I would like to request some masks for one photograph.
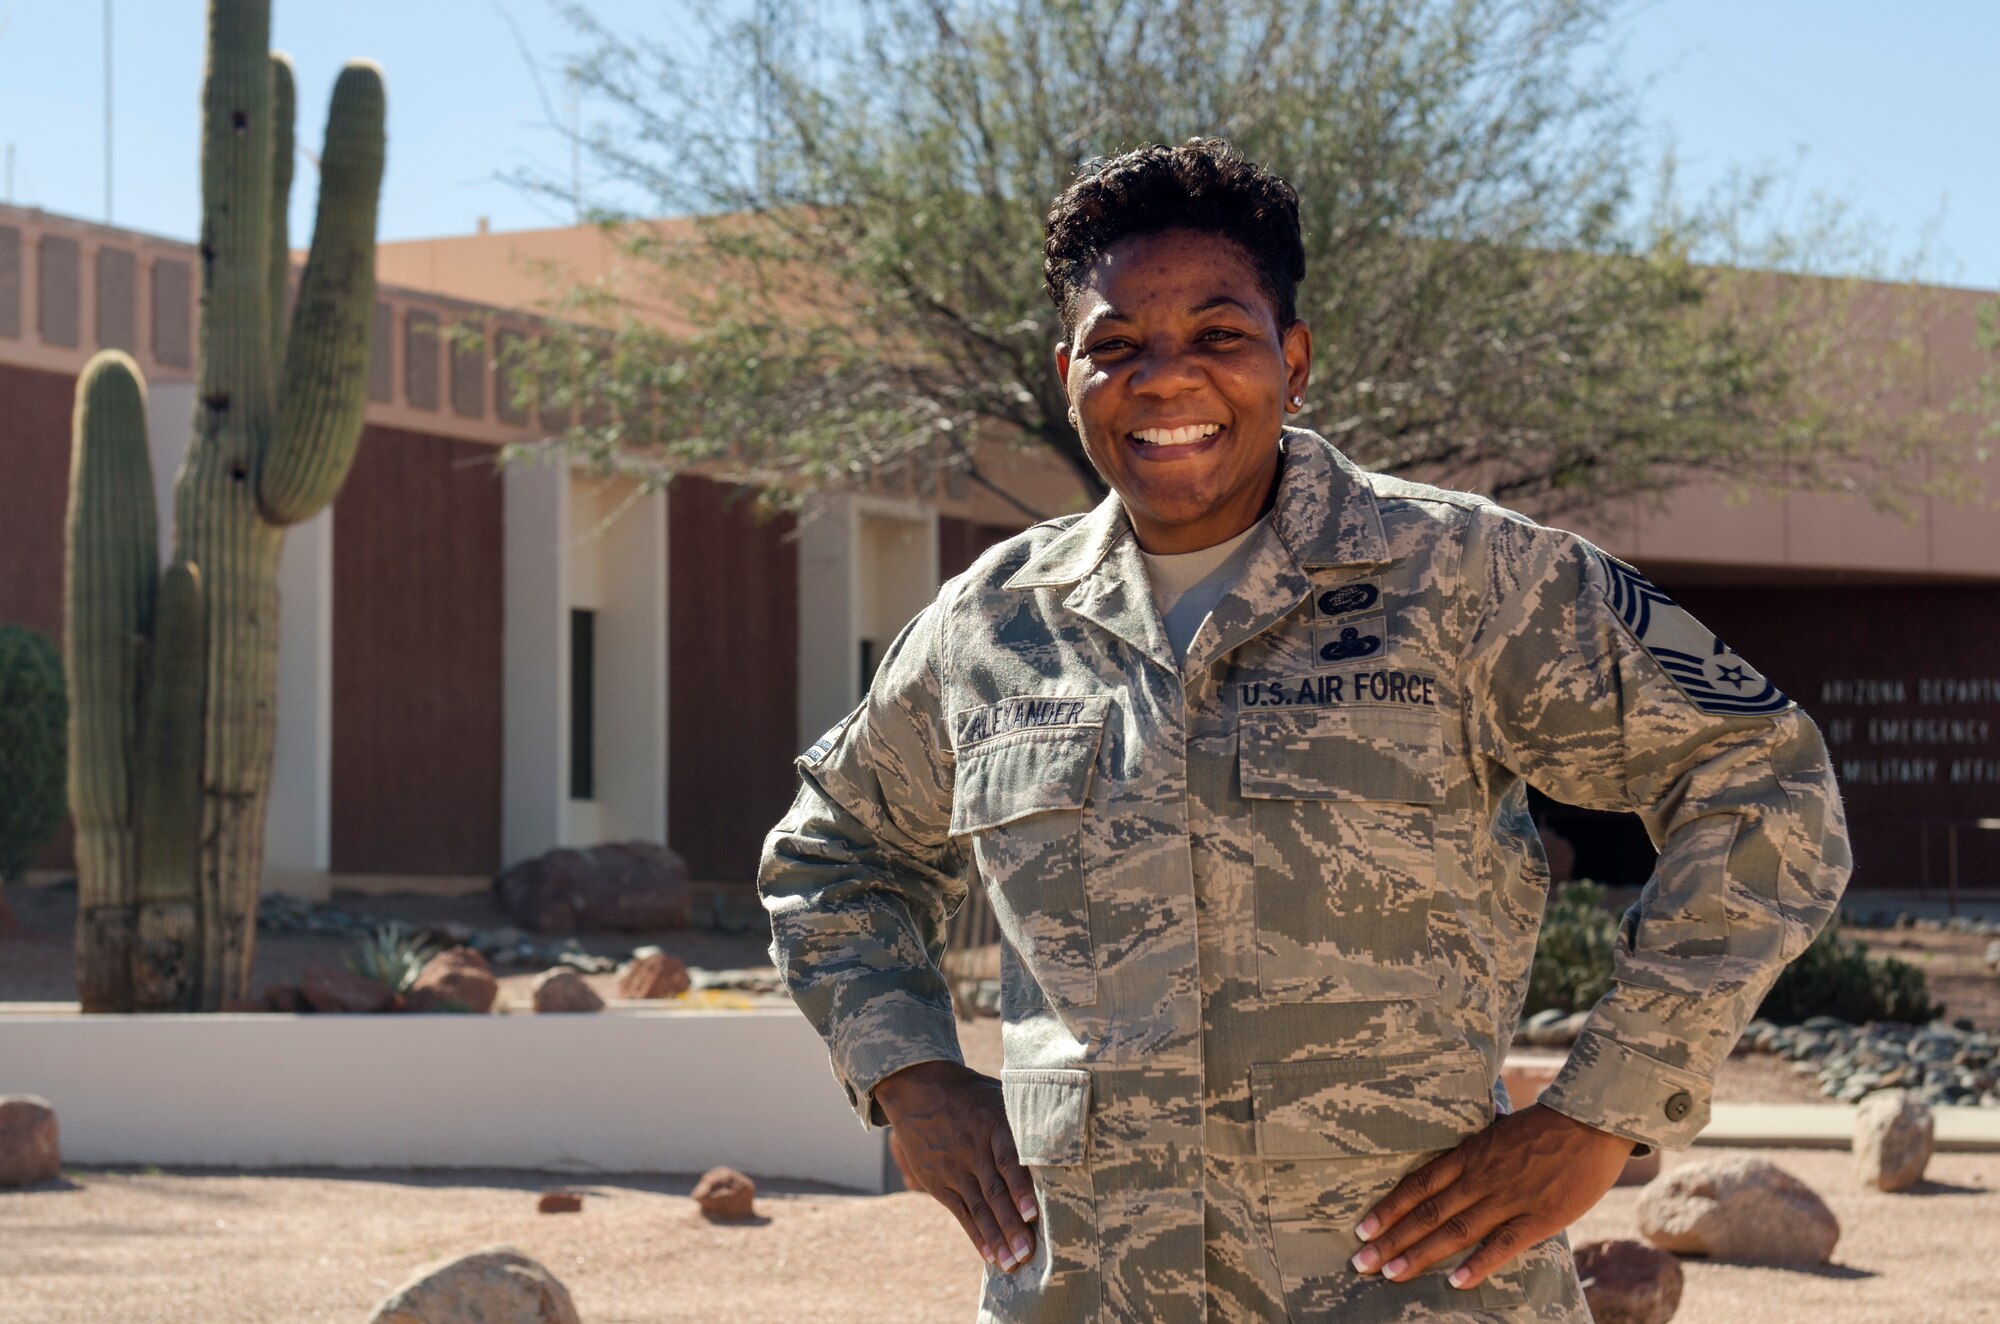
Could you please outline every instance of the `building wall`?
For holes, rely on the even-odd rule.
[[[669,840],[698,879],[739,881],[753,878],[763,837],[792,799],[799,660],[797,549],[791,517],[759,518],[749,500],[729,500],[731,488],[703,478],[681,477],[672,486],[669,519]]]
[[[502,753],[502,490],[487,446],[373,426],[366,428],[354,467],[335,506],[332,752],[331,868],[336,871],[442,874],[490,873],[499,866]]]
[[[1018,527],[983,523],[941,515],[938,521],[938,561],[941,580],[947,580],[963,572],[987,549],[1021,531]]]
[[[73,375],[0,365],[0,624],[24,626],[49,636],[61,648],[64,617],[64,525],[67,497],[71,413],[75,383]],[[67,820],[34,863],[39,869],[73,868],[71,825]]]

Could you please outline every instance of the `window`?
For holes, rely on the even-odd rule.
[[[589,800],[594,798],[594,610],[572,609],[570,615],[570,799]]]

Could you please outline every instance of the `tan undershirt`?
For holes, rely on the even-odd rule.
[[[1185,661],[1187,648],[1212,609],[1234,585],[1249,558],[1255,535],[1268,523],[1268,515],[1234,537],[1214,546],[1187,553],[1158,555],[1142,552],[1148,571],[1152,594],[1177,661]]]

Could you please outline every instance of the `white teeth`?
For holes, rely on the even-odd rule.
[[[1172,429],[1148,429],[1135,431],[1132,435],[1145,444],[1159,446],[1173,446],[1190,444],[1213,436],[1221,430],[1221,424],[1201,424]]]

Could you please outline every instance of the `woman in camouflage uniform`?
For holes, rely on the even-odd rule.
[[[800,796],[768,840],[760,877],[779,965],[865,1123],[894,1125],[915,1178],[956,1216],[988,1261],[982,1321],[1587,1320],[1563,1230],[1611,1185],[1636,1146],[1686,1146],[1706,1120],[1712,1075],[1775,975],[1832,913],[1848,869],[1841,807],[1820,734],[1794,704],[1635,571],[1582,540],[1466,494],[1361,471],[1321,438],[1283,423],[1303,403],[1313,342],[1293,303],[1304,266],[1293,190],[1215,141],[1134,152],[1087,169],[1050,213],[1044,267],[1065,335],[1055,354],[1084,447],[1114,493],[1090,514],[1053,519],[999,545],[945,587],[889,650],[861,706],[799,759]],[[1661,852],[1651,883],[1620,929],[1615,974],[1553,1088],[1512,1116],[1495,1081],[1522,1004],[1548,876],[1525,800],[1529,782],[1564,802],[1639,814]],[[947,919],[971,884],[985,888],[1003,933],[1004,1072],[998,1082],[963,1067],[939,956]]]

